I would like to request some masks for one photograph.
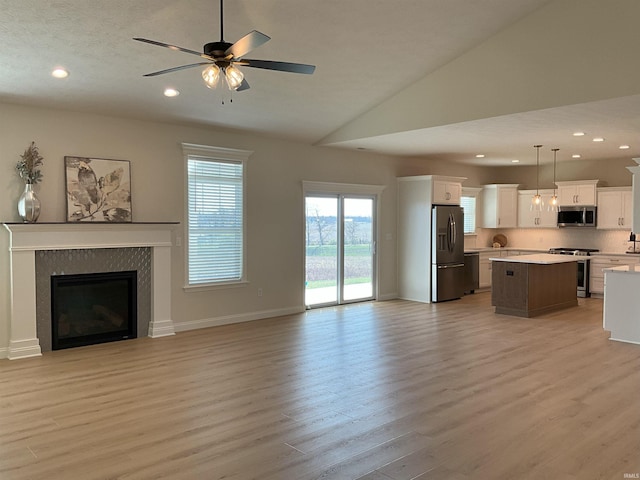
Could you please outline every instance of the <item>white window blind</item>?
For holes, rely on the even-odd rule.
[[[243,279],[244,263],[243,177],[243,162],[212,159],[193,156],[187,156],[188,184],[188,285],[198,285],[225,282],[238,282]]]
[[[461,196],[461,206],[464,210],[464,234],[471,234],[475,233],[476,229],[476,196]]]

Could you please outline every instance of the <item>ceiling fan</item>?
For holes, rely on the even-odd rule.
[[[209,65],[202,72],[203,79],[208,88],[215,88],[219,81],[221,73],[230,90],[241,91],[250,88],[238,66],[242,66],[302,74],[312,74],[315,69],[314,65],[265,60],[247,59],[242,57],[251,51],[267,42],[271,38],[255,29],[233,44],[224,41],[223,6],[223,0],[220,0],[220,41],[208,43],[203,46],[203,53],[181,47],[143,38],[136,37],[134,40],[183,52],[198,56],[206,61],[184,65],[150,73],[143,75],[147,77],[156,76],[204,65]]]

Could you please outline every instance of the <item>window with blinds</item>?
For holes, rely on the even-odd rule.
[[[187,155],[188,208],[188,285],[193,286],[207,284],[241,282],[244,277],[244,161],[224,160]]]
[[[476,230],[476,196],[462,196],[461,199],[460,204],[464,211],[464,234],[474,234]]]

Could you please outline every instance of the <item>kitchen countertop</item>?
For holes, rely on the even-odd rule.
[[[542,253],[538,254],[524,255],[503,257],[491,258],[488,260],[494,261],[536,264],[558,264],[563,263],[576,262],[584,257],[569,255],[561,255],[555,254]]]
[[[619,265],[621,266],[612,267],[603,269],[604,272],[615,272],[635,274],[640,274],[640,265]]]
[[[465,253],[490,252],[496,252],[525,251],[532,252],[547,253],[548,249],[525,248],[511,247],[502,247],[498,248],[492,247],[479,247],[477,248],[471,248],[465,249]]]
[[[640,257],[640,254],[636,253],[616,252],[594,252],[589,255],[594,256],[618,256],[627,257],[631,258]]]
[[[508,253],[512,251],[518,252],[523,251],[541,253],[548,253],[549,249],[532,248],[522,247],[502,247],[498,248],[490,247],[484,247],[470,248],[464,249],[465,253],[477,253],[496,252],[496,254],[501,254],[497,252],[504,252]],[[589,255],[592,257],[597,256],[615,256],[635,258],[636,257],[640,258],[640,252],[636,253],[616,252],[598,251],[600,252],[593,252]]]

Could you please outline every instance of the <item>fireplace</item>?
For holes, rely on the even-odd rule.
[[[4,228],[9,231],[9,264],[11,270],[9,292],[10,308],[8,322],[8,345],[5,349],[0,343],[0,358],[18,359],[36,356],[52,349],[50,279],[52,275],[69,275],[138,270],[138,288],[137,335],[155,338],[176,334],[171,316],[171,258],[173,230],[177,224],[173,222],[105,223],[70,223],[42,222],[29,224],[19,223],[3,223]]]
[[[115,341],[137,337],[137,271],[112,272],[51,276],[51,315],[52,349],[54,350]]]

